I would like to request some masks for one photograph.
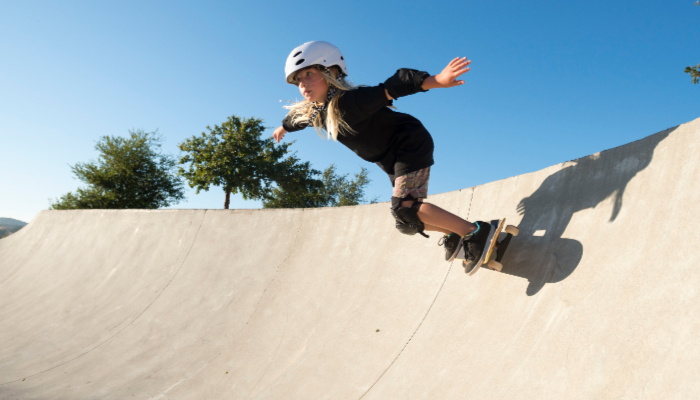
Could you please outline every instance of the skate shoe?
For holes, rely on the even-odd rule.
[[[445,235],[439,240],[438,245],[445,246],[445,260],[449,262],[453,261],[457,255],[462,246],[462,241],[459,235],[455,233],[448,234],[450,235]]]
[[[481,258],[483,252],[493,227],[490,223],[482,221],[476,221],[477,230],[468,235],[465,236],[462,240],[464,248],[465,258],[466,262],[473,262],[477,263]]]

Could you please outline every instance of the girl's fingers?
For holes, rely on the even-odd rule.
[[[454,59],[447,65],[449,66],[453,66],[453,65],[462,63],[466,61],[468,61],[467,57],[458,57]]]
[[[468,62],[462,62],[462,63],[451,66],[450,69],[453,71],[457,71],[465,69],[470,63]]]
[[[463,60],[459,63],[454,65],[454,67],[461,68],[470,64],[472,62],[469,60]]]
[[[470,63],[463,63],[465,64],[460,64],[458,67],[459,70],[463,70],[467,68],[469,68]]]
[[[461,75],[469,71],[471,69],[467,66],[472,62],[466,57],[457,57],[450,62],[444,71],[452,82],[452,86],[456,86],[464,84],[463,80],[458,81],[454,80]]]
[[[456,75],[454,76],[459,76],[469,71],[471,69],[468,67],[466,68],[465,68],[455,72]]]

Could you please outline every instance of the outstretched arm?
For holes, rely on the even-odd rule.
[[[440,74],[433,76],[426,77],[421,86],[422,90],[427,90],[437,88],[449,88],[465,84],[464,80],[457,80],[457,78],[470,70],[469,65],[472,62],[465,57],[461,58],[458,57],[452,60]],[[385,88],[385,93],[388,100],[393,100],[388,91]]]

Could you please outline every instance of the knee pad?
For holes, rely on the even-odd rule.
[[[391,212],[396,221],[396,228],[402,233],[408,235],[414,235],[418,233],[427,238],[430,237],[424,233],[424,225],[417,215],[417,211],[423,203],[418,202],[414,202],[411,207],[401,207],[401,201],[405,199],[392,198],[392,205]]]

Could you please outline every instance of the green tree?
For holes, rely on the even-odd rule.
[[[213,129],[207,126],[208,131],[186,140],[178,146],[181,151],[188,153],[179,160],[180,165],[190,164],[187,169],[180,167],[179,171],[186,179],[190,187],[195,188],[197,194],[202,190],[208,191],[212,185],[222,187],[225,193],[224,209],[229,209],[231,194],[241,193],[244,199],[259,199],[268,197],[274,181],[282,175],[280,159],[287,154],[289,143],[275,146],[273,138],[261,139],[261,135],[265,128],[262,120],[255,118],[243,118],[232,115],[221,126],[215,125]]]
[[[50,209],[156,209],[174,204],[184,199],[183,183],[176,173],[176,160],[174,156],[160,153],[162,138],[155,132],[148,133],[141,130],[129,131],[130,138],[104,136],[96,144],[95,149],[101,153],[97,161],[78,163],[70,168],[80,181],[84,182],[87,186],[68,193],[50,203]]]
[[[116,196],[102,188],[91,186],[83,188],[78,188],[75,193],[70,192],[57,199],[50,205],[50,209],[62,210],[69,209],[107,209],[122,208],[116,206]]]
[[[328,203],[328,199],[325,192],[323,181],[313,177],[320,174],[320,171],[311,168],[310,162],[301,162],[294,154],[287,157],[281,164],[276,181],[277,185],[263,201],[263,208],[308,208],[325,207]]]
[[[691,75],[693,85],[699,83],[700,79],[700,74],[699,67],[700,69],[700,64],[699,64],[695,66],[690,66],[686,67],[685,72]]]
[[[365,198],[365,189],[371,181],[368,176],[369,172],[366,168],[362,167],[359,173],[355,174],[353,179],[348,178],[350,174],[338,175],[334,163],[322,172],[320,180],[314,178],[320,172],[310,168],[309,162],[298,164],[293,178],[273,190],[271,197],[263,201],[263,208],[290,208],[313,207],[346,206],[377,202],[377,197],[369,200]]]
[[[324,184],[325,192],[329,200],[327,206],[346,206],[357,205],[367,203],[375,203],[379,200],[376,198],[366,200],[365,193],[366,186],[372,181],[368,178],[369,172],[366,168],[362,167],[359,173],[354,174],[353,180],[348,179],[349,174],[339,175],[336,172],[336,166],[333,164],[323,172],[322,180]]]
[[[693,84],[698,84],[700,81],[700,64],[699,64],[695,66],[687,66],[684,72],[690,74],[692,81]],[[700,1],[696,1],[693,5],[700,6]]]

